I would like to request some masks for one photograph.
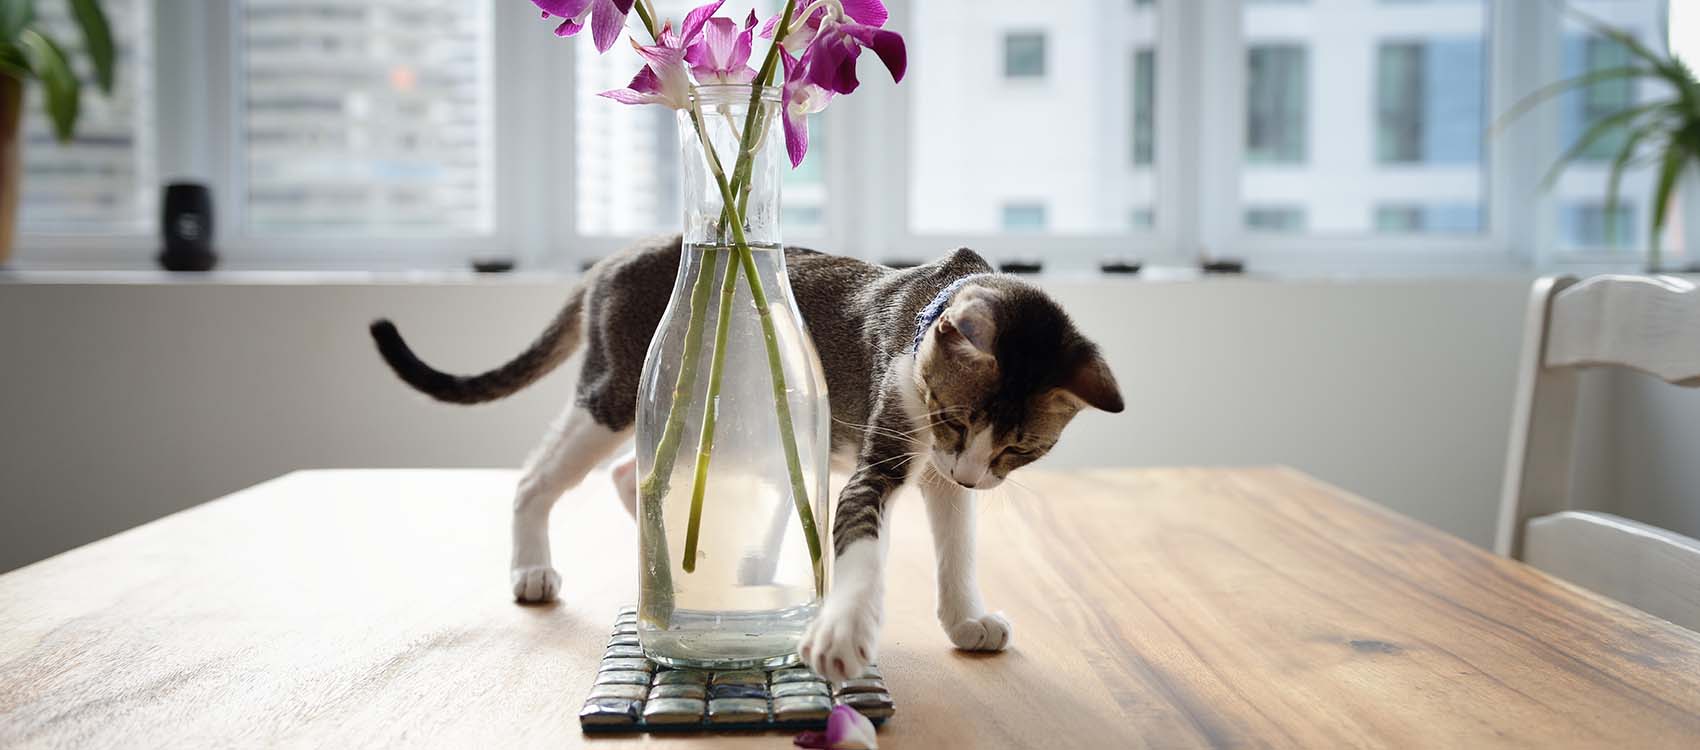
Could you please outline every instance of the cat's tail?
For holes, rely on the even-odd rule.
[[[581,285],[572,292],[562,310],[540,336],[517,357],[495,369],[477,375],[463,376],[441,372],[421,361],[405,342],[394,324],[387,319],[376,320],[370,326],[370,332],[382,357],[398,377],[416,389],[440,401],[461,404],[483,403],[503,398],[526,387],[554,369],[579,346],[581,335],[581,315],[585,288]]]

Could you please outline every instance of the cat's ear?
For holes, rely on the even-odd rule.
[[[939,342],[945,350],[958,355],[981,357],[993,357],[993,343],[995,339],[995,326],[990,302],[981,295],[970,293],[978,290],[966,290],[941,316],[937,327]]]
[[[1082,361],[1064,381],[1061,387],[1067,394],[1085,405],[1112,413],[1123,412],[1124,405],[1116,380],[1100,354],[1095,352]]]

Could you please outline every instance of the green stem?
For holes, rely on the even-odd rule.
[[[700,437],[682,567],[686,573],[694,572],[697,553],[703,503],[708,479],[708,469],[712,453],[719,402],[718,398],[726,356],[727,341],[739,267],[734,258],[729,257],[721,290],[713,352],[710,369],[708,391]]]
[[[718,262],[719,249],[711,247],[704,251],[699,262],[710,270],[699,275],[691,296],[691,313],[687,326],[680,370],[676,378],[664,430],[648,473],[639,485],[639,502],[647,543],[645,560],[662,562],[646,565],[649,585],[653,595],[645,597],[644,619],[663,625],[671,618],[672,585],[670,571],[665,561],[669,559],[661,503],[667,493],[681,440],[690,393],[695,387],[710,289],[712,284],[712,270]],[[681,256],[680,263],[690,262]]]

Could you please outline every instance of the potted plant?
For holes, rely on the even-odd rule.
[[[36,18],[34,0],[0,0],[0,265],[4,265],[11,255],[20,193],[23,84],[31,79],[41,82],[43,107],[61,144],[71,139],[79,112],[82,86],[62,46]],[[109,24],[97,0],[66,0],[81,32],[83,43],[96,83],[104,94],[112,93],[115,51]]]
[[[1575,140],[1552,166],[1543,180],[1543,189],[1549,189],[1569,165],[1610,134],[1621,133],[1622,141],[1610,161],[1605,210],[1607,237],[1612,236],[1623,172],[1630,166],[1650,165],[1656,169],[1646,264],[1650,272],[1660,271],[1661,235],[1667,223],[1673,195],[1681,193],[1684,206],[1685,240],[1691,255],[1700,249],[1696,241],[1700,232],[1700,82],[1682,59],[1655,51],[1629,33],[1573,9],[1569,12],[1594,33],[1621,45],[1634,57],[1626,65],[1596,70],[1544,86],[1515,104],[1501,119],[1502,125],[1557,95],[1612,80],[1650,80],[1662,82],[1669,90],[1669,94],[1632,106],[1595,122]]]

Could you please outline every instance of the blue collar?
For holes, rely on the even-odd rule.
[[[951,297],[973,276],[965,276],[957,279],[939,291],[920,311],[916,317],[915,333],[912,343],[912,353],[918,353],[921,344],[929,328],[940,318],[947,307]]]

